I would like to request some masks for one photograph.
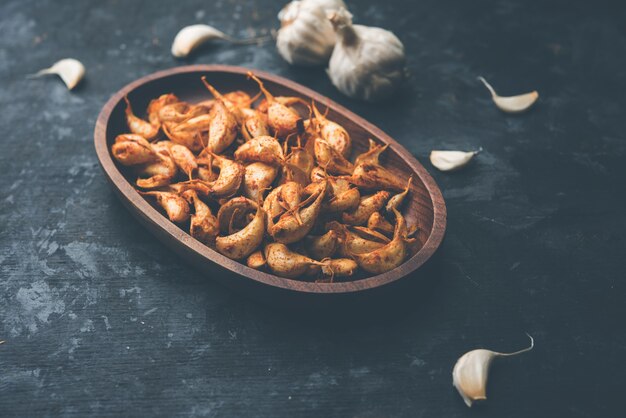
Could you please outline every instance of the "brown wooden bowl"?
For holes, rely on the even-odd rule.
[[[224,256],[191,237],[187,232],[171,222],[138,193],[132,183],[135,179],[126,177],[112,158],[110,149],[117,135],[128,131],[124,115],[125,105],[123,99],[126,94],[137,112],[145,108],[150,100],[162,94],[172,92],[184,101],[195,102],[212,97],[199,80],[203,76],[220,91],[243,90],[252,95],[258,93],[258,85],[246,77],[247,68],[217,65],[192,65],[161,71],[141,78],[129,84],[113,95],[103,108],[97,120],[94,137],[96,151],[103,170],[123,203],[140,222],[161,241],[201,270],[210,273],[210,277],[232,288],[244,291],[257,299],[274,302],[274,295],[294,306],[300,306],[302,300],[315,299],[319,301],[365,292],[369,294],[396,282],[405,281],[430,258],[442,242],[446,226],[446,207],[438,186],[422,165],[402,146],[375,126],[329,99],[297,83],[275,75],[255,70],[255,74],[263,80],[269,91],[278,96],[297,96],[329,107],[329,118],[344,126],[353,138],[353,156],[368,149],[368,137],[390,146],[383,156],[383,165],[405,179],[413,173],[414,178],[407,203],[403,211],[409,225],[419,225],[420,231],[417,237],[421,247],[398,268],[383,274],[350,281],[343,280],[332,283],[316,283],[288,279],[252,269],[241,263]]]

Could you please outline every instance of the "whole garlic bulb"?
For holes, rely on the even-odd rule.
[[[379,28],[352,24],[352,16],[345,8],[330,14],[330,20],[337,34],[338,39],[332,54],[327,72],[333,84],[344,94],[350,97],[371,101],[381,100],[389,97],[405,79],[405,57],[403,44],[392,32]]]
[[[310,66],[327,64],[336,41],[335,33],[332,26],[328,20],[326,13],[335,11],[341,7],[345,6],[341,0],[302,0],[300,1],[293,1],[286,5],[279,13],[278,17],[281,22],[281,27],[278,32],[276,43],[280,55],[291,64]]]

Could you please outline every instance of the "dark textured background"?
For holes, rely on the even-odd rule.
[[[0,11],[0,341],[0,416],[190,415],[224,417],[262,416],[423,417],[606,417],[623,415],[626,296],[624,281],[626,146],[624,130],[626,74],[626,7],[595,2],[457,1],[354,1],[350,3],[359,23],[387,27],[404,41],[412,77],[402,95],[386,106],[359,104],[337,94],[321,70],[292,69],[278,57],[273,45],[238,47],[220,44],[179,63],[168,52],[178,28],[203,21],[240,37],[273,29],[282,1],[3,1]],[[183,63],[226,63],[273,71],[321,92],[367,118],[406,146],[434,175],[448,203],[449,229],[441,251],[443,268],[436,286],[408,314],[343,327],[303,322],[285,313],[274,313],[214,284],[170,254],[136,223],[116,199],[97,163],[91,135],[98,112],[111,94],[139,76]],[[458,355],[480,345],[504,351],[527,345],[526,331],[537,339],[534,352],[498,363],[491,376],[488,404],[468,410],[451,386],[451,369]],[[531,113],[510,117],[495,109],[476,75],[483,75],[504,95],[537,89],[542,97]],[[89,71],[83,86],[70,94],[56,78],[29,80],[24,76],[67,56],[79,58]],[[468,169],[452,174],[435,173],[426,157],[433,148],[472,149],[485,148]]]

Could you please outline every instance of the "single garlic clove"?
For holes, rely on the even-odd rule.
[[[499,96],[488,82],[481,76],[478,78],[486,87],[490,92],[493,100],[497,107],[503,111],[509,113],[519,113],[525,111],[533,105],[539,97],[538,91],[532,91],[532,92],[514,96],[506,97]]]
[[[210,40],[221,39],[226,39],[227,37],[224,33],[211,26],[203,24],[196,24],[185,27],[179,31],[175,38],[171,48],[171,52],[173,56],[180,58],[188,56],[195,48]]]
[[[482,151],[482,148],[477,151],[463,152],[465,151],[447,151],[435,150],[431,151],[430,158],[431,163],[437,168],[442,171],[451,171],[459,169],[468,164],[475,155]]]
[[[32,78],[50,74],[57,74],[63,81],[69,90],[72,90],[83,79],[85,72],[85,66],[79,61],[72,58],[67,58],[56,62],[51,67],[38,71],[37,73],[30,76]]]
[[[521,350],[511,353],[500,353],[485,349],[478,349],[467,352],[457,360],[453,370],[453,386],[457,389],[467,406],[471,407],[474,402],[480,400],[486,400],[486,387],[491,364],[496,357],[501,357],[514,356],[532,350],[534,346],[534,340],[531,336],[527,334],[531,341],[530,346]]]
[[[175,38],[171,48],[172,55],[178,58],[186,57],[194,50],[201,45],[209,41],[218,39],[227,41],[234,44],[245,45],[260,42],[269,38],[267,36],[263,36],[245,39],[235,39],[227,35],[221,31],[211,26],[203,24],[196,24],[185,27],[179,31]]]
[[[464,354],[457,362],[453,370],[453,384],[461,396],[468,407],[471,407],[474,401],[481,400],[486,400],[486,387],[489,369],[494,357],[493,351],[482,349],[477,349]]]

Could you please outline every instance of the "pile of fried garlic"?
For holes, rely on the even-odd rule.
[[[195,104],[180,101],[174,94],[165,94],[151,101],[147,109],[147,121],[134,114],[130,102],[126,98],[126,119],[130,133],[118,135],[112,147],[112,154],[119,163],[130,168],[137,177],[136,184],[142,195],[150,199],[164,211],[172,222],[189,227],[190,235],[229,258],[245,262],[251,268],[267,270],[282,277],[331,282],[336,278],[351,276],[361,269],[372,276],[399,267],[410,254],[416,228],[409,228],[399,208],[409,191],[411,178],[401,179],[380,164],[379,157],[388,148],[371,140],[369,150],[359,155],[351,163],[351,137],[344,128],[321,113],[314,104],[297,97],[274,97],[257,77],[248,73],[260,86],[260,93],[253,98],[241,90],[221,94],[203,78],[201,79],[214,98]],[[266,97],[253,108],[262,94]]]

